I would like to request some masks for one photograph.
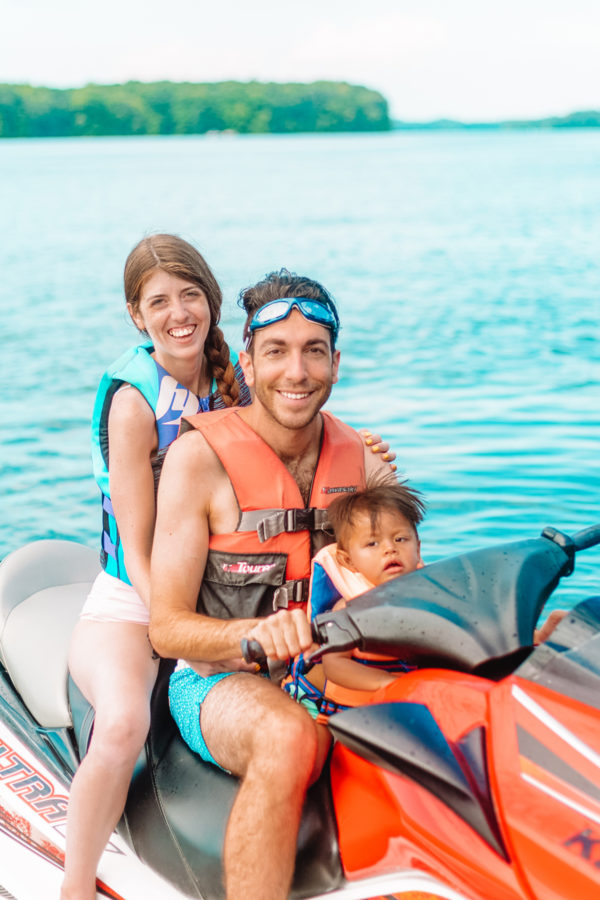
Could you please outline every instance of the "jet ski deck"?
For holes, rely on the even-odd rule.
[[[600,598],[588,598],[562,622],[548,643],[532,649],[533,630],[540,612],[560,578],[572,572],[576,551],[600,542],[600,526],[570,538],[548,528],[542,536],[446,559],[366,593],[342,610],[320,615],[315,626],[324,651],[348,646],[405,656],[419,666],[361,707],[337,714],[329,722],[337,739],[329,771],[309,793],[299,843],[293,898],[349,898],[398,897],[420,892],[448,900],[529,900],[594,896],[600,888],[600,719],[597,683],[600,671]],[[0,566],[0,895],[39,900],[40,884],[48,885],[46,896],[57,896],[61,877],[69,784],[93,727],[93,711],[72,683],[67,691],[67,652],[70,634],[98,566],[94,551],[69,542],[43,540],[13,553]],[[221,849],[226,820],[238,785],[235,779],[204,763],[184,745],[168,712],[166,686],[171,664],[164,660],[153,697],[151,732],[133,777],[125,814],[99,865],[98,896],[132,900],[194,897],[221,900]]]

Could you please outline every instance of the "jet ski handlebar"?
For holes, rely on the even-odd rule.
[[[356,648],[360,646],[362,642],[361,634],[345,609],[335,611],[335,616],[329,615],[317,616],[312,624],[312,634],[314,642],[320,646],[306,661],[310,664],[318,662],[325,653],[333,651],[340,652]],[[242,639],[241,644],[242,655],[246,663],[264,665],[266,661],[266,657],[263,647],[258,641],[251,639]]]
[[[267,658],[262,646],[257,640],[244,638],[241,641],[241,650],[244,661],[248,664],[253,664],[253,663],[263,666],[266,662]]]
[[[572,574],[576,552],[600,544],[600,523],[570,535],[551,527],[545,528],[540,537],[489,547],[439,561],[377,587],[354,599],[347,608],[318,613],[312,621],[313,640],[320,646],[306,662],[315,663],[326,653],[355,649],[400,657],[411,665],[445,667],[462,671],[474,671],[493,660],[515,659],[533,645],[534,628],[545,603],[561,579]],[[253,641],[243,641],[243,656],[249,662],[262,662],[265,656],[261,646]]]
[[[576,551],[584,550],[596,545],[600,544],[600,523],[589,527],[578,532],[571,537],[573,543]]]

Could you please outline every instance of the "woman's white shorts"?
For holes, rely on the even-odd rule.
[[[101,570],[95,581],[85,602],[80,615],[81,619],[103,622],[128,622],[138,624],[149,625],[149,613],[148,609],[132,586],[125,583]]]

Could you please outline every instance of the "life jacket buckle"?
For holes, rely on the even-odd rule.
[[[288,581],[276,589],[273,596],[273,607],[274,611],[281,609],[288,609],[291,604],[302,604],[307,600],[308,594],[308,579],[300,579],[302,580]]]
[[[327,510],[315,508],[292,508],[274,511],[257,521],[255,526],[260,543],[283,533],[295,533],[306,530],[311,532],[318,531],[331,531]],[[251,520],[248,514],[245,514],[245,526],[247,527]],[[253,512],[252,516],[257,515]]]
[[[315,510],[312,508],[301,509],[293,508],[284,511],[284,526],[286,532],[295,532],[314,529],[314,514]]]

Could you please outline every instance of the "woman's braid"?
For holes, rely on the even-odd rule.
[[[236,378],[234,368],[230,360],[230,352],[222,331],[217,325],[212,325],[207,336],[205,344],[205,354],[208,360],[221,397],[227,407],[239,405],[240,388]]]

